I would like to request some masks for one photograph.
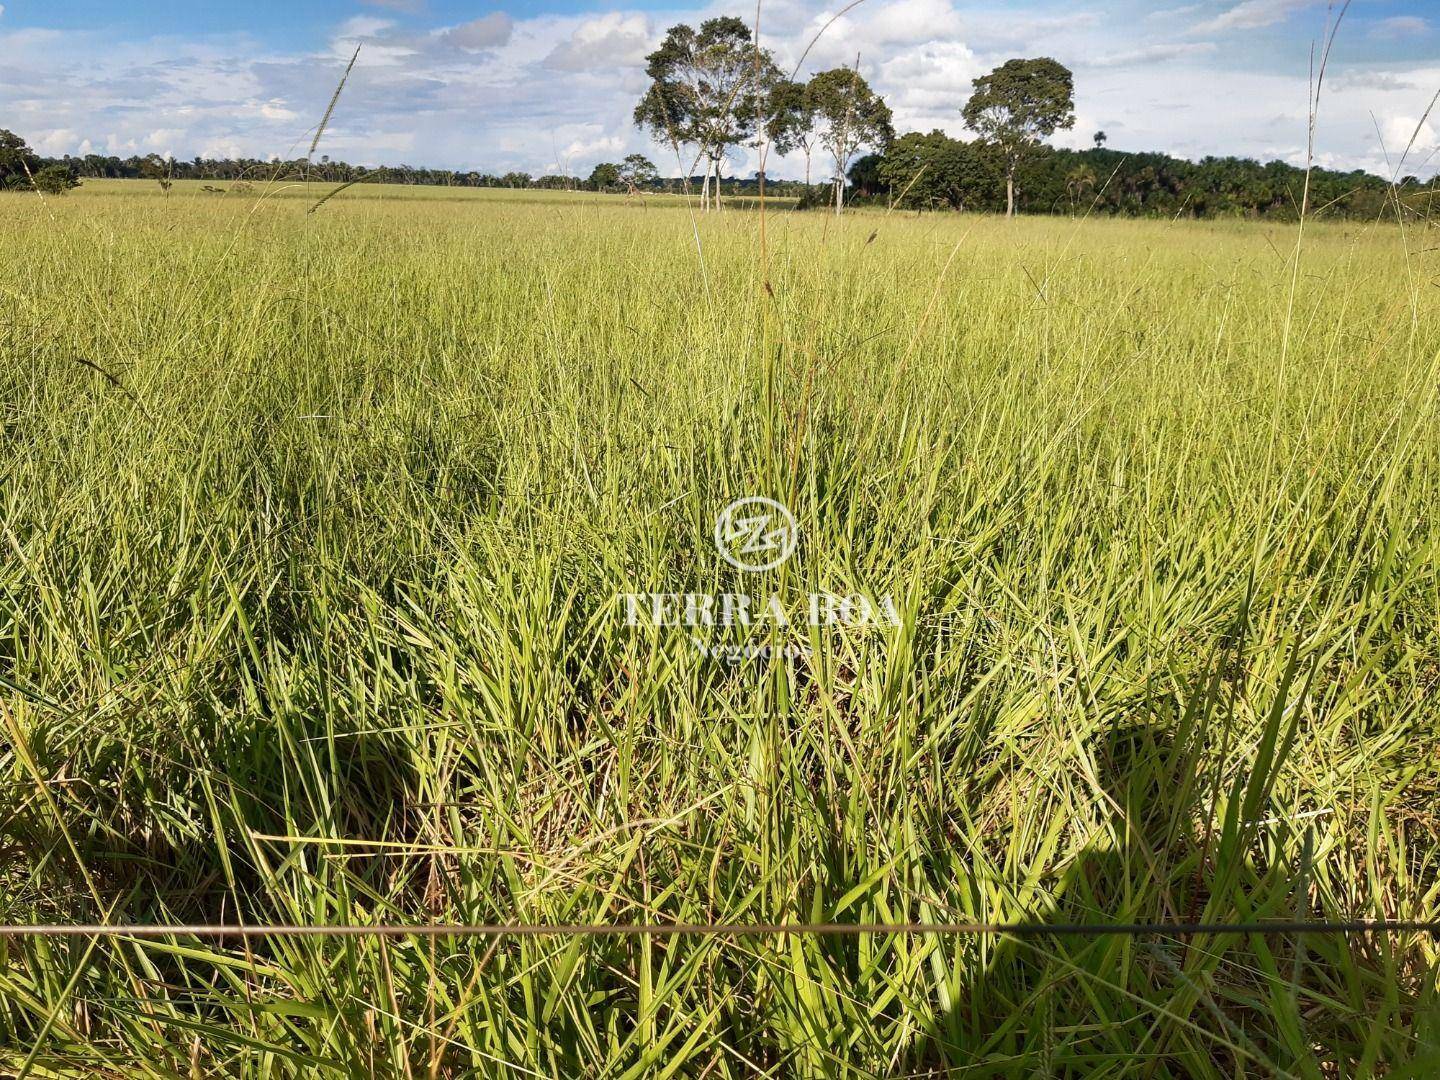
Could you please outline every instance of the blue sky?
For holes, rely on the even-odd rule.
[[[321,149],[352,161],[585,174],[597,162],[644,150],[664,168],[673,165],[628,122],[644,83],[642,59],[672,23],[731,13],[753,19],[754,0],[626,0],[255,0],[202,3],[159,0],[0,0],[0,126],[15,129],[45,153],[171,153],[178,157],[293,154],[318,118],[350,53],[361,44],[360,61]],[[1334,14],[1322,0],[1127,0],[985,3],[962,0],[868,0],[832,25],[805,63],[805,72],[854,62],[892,104],[900,130],[941,128],[963,137],[959,113],[974,77],[1013,56],[1052,55],[1076,71],[1077,125],[1055,142],[1086,146],[1096,128],[1108,132],[1111,147],[1198,156],[1224,152],[1304,162],[1310,54]],[[1353,0],[1339,32],[1318,117],[1317,161],[1389,174],[1419,127],[1403,171],[1429,175],[1440,160],[1440,110],[1424,125],[1419,122],[1440,86],[1440,0]],[[764,0],[761,38],[789,63],[840,6],[805,0]],[[794,156],[774,171],[799,176],[805,163]],[[741,151],[730,166],[742,174],[754,165]]]

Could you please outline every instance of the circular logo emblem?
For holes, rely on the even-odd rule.
[[[722,558],[741,571],[760,572],[782,565],[793,553],[797,540],[797,527],[791,512],[779,502],[765,497],[751,496],[736,500],[725,507],[717,518],[714,531],[715,544]]]

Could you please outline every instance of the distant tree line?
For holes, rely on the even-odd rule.
[[[85,179],[147,179],[168,187],[174,180],[197,180],[243,184],[278,179],[340,183],[367,182],[437,186],[612,192],[681,192],[701,181],[699,175],[687,179],[662,177],[653,162],[641,154],[631,154],[620,162],[597,164],[588,176],[552,174],[536,176],[520,170],[501,173],[414,167],[410,165],[376,166],[354,165],[324,157],[312,162],[305,159],[214,158],[173,159],[156,154],[121,156],[93,154],[48,159],[33,152],[18,135],[0,128],[0,189],[29,190],[38,185],[42,191],[69,189]],[[758,177],[723,179],[724,194],[750,194],[758,188]],[[772,194],[800,195],[806,186],[797,181],[770,181],[767,187]]]
[[[1107,148],[1099,138],[1093,148],[1078,151],[1040,146],[1017,165],[1012,179],[1017,209],[1031,213],[1046,213],[1213,218],[1230,216],[1294,218],[1298,213],[1306,186],[1306,170],[1277,160],[1265,164],[1246,158],[1209,156],[1194,162],[1159,153],[1130,153]],[[912,209],[1003,211],[1007,203],[1005,161],[984,140],[962,141],[937,130],[927,133],[912,132],[899,137],[881,154],[868,155],[854,163],[848,178],[858,200]],[[1362,169],[1346,172],[1315,168],[1309,174],[1309,212],[1328,217],[1373,217],[1382,212],[1396,189],[1387,181]],[[1409,175],[1398,183],[1402,196],[1424,198],[1440,188],[1440,176],[1423,183]]]
[[[37,171],[43,168],[62,169],[77,181],[93,178],[259,182],[274,178],[346,183],[366,181],[433,186],[597,190],[593,184],[572,176],[546,175],[536,177],[521,171],[498,173],[418,167],[407,164],[374,167],[352,164],[323,157],[314,162],[303,159],[215,158],[172,159],[157,154],[124,156],[93,154],[48,159],[32,153],[19,137],[0,129],[0,188],[26,188],[30,185],[19,163],[22,157]],[[7,160],[13,158],[13,168],[7,167]]]

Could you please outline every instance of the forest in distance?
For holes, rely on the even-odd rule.
[[[1237,157],[1210,157],[1193,162],[1162,153],[1135,153],[1101,147],[1080,151],[1046,148],[1022,166],[1017,210],[1023,213],[1073,213],[1142,217],[1261,217],[1294,220],[1306,170],[1280,161],[1264,163]],[[183,161],[93,154],[80,158],[35,158],[41,167],[58,164],[79,178],[188,179],[220,183],[258,183],[273,177],[341,183],[358,182],[456,187],[593,191],[630,194],[622,175],[611,179],[604,162],[586,177],[437,169],[405,165],[369,167],[333,160],[192,159]],[[937,131],[902,135],[888,153],[858,158],[849,175],[851,205],[887,204],[895,193],[886,178],[901,167],[933,161],[955,167],[927,172],[904,197],[894,199],[899,209],[953,209],[1004,212],[1003,179],[985,167],[980,149]],[[1363,169],[1345,172],[1315,168],[1309,178],[1314,213],[1321,217],[1371,219],[1383,212],[1397,186]],[[766,176],[766,194],[795,199],[804,207],[824,207],[830,186]],[[1423,212],[1438,187],[1408,176],[1398,186],[1401,200]],[[681,194],[682,179],[662,176],[653,171],[636,184],[637,192]],[[756,195],[759,177],[722,179],[722,193],[728,196]],[[701,177],[695,176],[689,186],[698,190]]]

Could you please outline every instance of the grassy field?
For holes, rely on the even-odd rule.
[[[125,194],[128,198],[158,201],[195,199],[206,203],[241,204],[250,209],[258,201],[300,201],[312,206],[328,195],[345,202],[463,203],[474,204],[477,200],[489,207],[505,204],[558,207],[611,207],[620,204],[643,208],[683,208],[688,202],[699,205],[699,194],[688,197],[661,193],[638,193],[634,196],[544,189],[496,188],[482,189],[458,186],[357,183],[349,186],[311,181],[268,182],[259,177],[241,182],[174,180],[168,192],[152,181],[96,179],[84,181],[85,196]],[[725,196],[726,206],[749,210],[758,208],[758,199],[752,196]],[[767,196],[768,208],[789,211],[798,200]]]
[[[1297,263],[1294,226],[767,213],[692,214],[661,200],[354,188],[307,216],[313,191],[214,196],[137,184],[88,184],[62,200],[0,194],[0,701],[0,922],[505,923],[1257,920],[1440,917],[1440,431],[1434,239],[1423,223],[1308,227]],[[158,940],[20,938],[0,943],[0,1074],[204,1076],[773,1076],[1428,1077],[1440,1070],[1440,947],[1425,936],[797,936]],[[892,594],[901,627],[753,627],[757,642],[800,649],[799,658],[729,663],[696,645],[747,641],[741,630],[627,626],[620,593]],[[799,552],[778,570],[744,575],[722,561],[710,536],[718,510],[740,495],[774,496],[795,511]]]

